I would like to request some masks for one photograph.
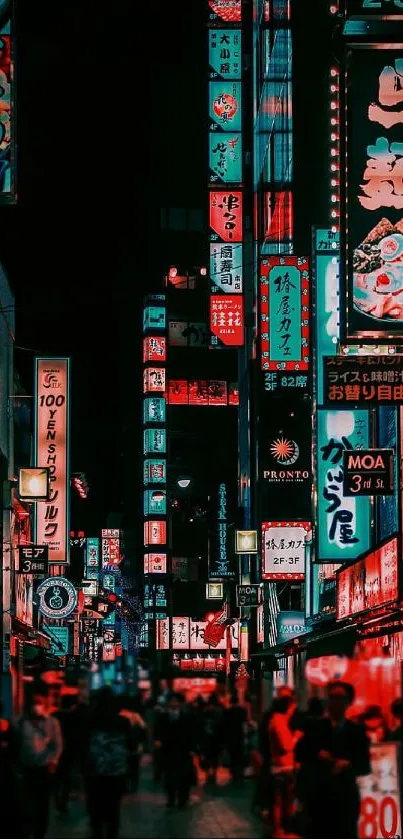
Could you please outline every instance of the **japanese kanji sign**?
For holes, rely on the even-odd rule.
[[[317,416],[317,549],[316,553],[318,562],[343,562],[355,559],[370,548],[370,528],[371,514],[370,499],[363,497],[354,498],[344,496],[344,481],[343,454],[345,450],[354,451],[369,448],[369,413],[363,410],[337,411],[318,409]]]
[[[304,371],[309,370],[310,309],[310,288],[308,264],[307,258],[294,256],[276,256],[264,258],[261,263],[260,294],[261,366],[262,370],[299,370]]]
[[[241,43],[242,37],[241,30],[237,29],[218,29],[214,28],[209,30],[209,76],[211,80],[215,80],[240,79],[242,70],[241,61]]]
[[[363,15],[367,16],[374,15],[390,16],[403,15],[403,0],[347,0],[347,15]]]
[[[397,537],[394,537],[383,545],[348,567],[340,568],[336,574],[336,615],[338,620],[350,617],[373,608],[379,607],[397,599],[398,595],[398,566],[399,558]]]
[[[403,355],[382,355],[378,356],[324,357],[324,401],[326,405],[331,405],[338,408],[358,406],[367,407],[380,404],[391,405],[403,404]]]
[[[48,575],[48,546],[42,545],[27,545],[18,547],[19,559],[19,565],[17,573],[24,574],[32,574],[37,579]]]
[[[16,173],[15,169],[16,165],[14,149],[15,141],[15,125],[16,119],[15,96],[15,75],[13,71],[14,35],[14,11],[12,2],[3,2],[0,7],[0,37],[1,41],[0,58],[0,73],[1,77],[0,84],[1,126],[0,147],[2,164],[0,174],[0,202],[9,204],[15,202]]]
[[[262,522],[262,580],[303,580],[305,576],[305,557],[306,541],[312,530],[312,525],[308,522]]]
[[[241,243],[236,244],[230,243],[216,243],[210,245],[210,274],[212,289],[212,293],[221,293],[238,294],[242,293],[242,251],[243,247]]]
[[[210,120],[210,131],[218,133],[225,132],[240,132],[242,128],[241,87],[241,83],[234,81],[216,81],[209,83],[209,98],[210,108],[209,112]]]
[[[233,242],[242,242],[243,238],[242,195],[241,191],[230,192],[218,191],[212,191],[209,193],[210,231],[210,237],[211,241]]]
[[[102,553],[102,568],[119,565],[122,559],[120,549],[120,534],[119,530],[104,529],[101,533]]]
[[[383,337],[403,335],[403,62],[401,48],[390,49],[377,45],[351,49],[348,59],[349,81],[347,87],[348,157],[348,217],[347,240],[348,283],[347,336],[352,337]]]
[[[161,336],[148,336],[143,339],[143,362],[147,362],[151,361],[162,362],[166,361],[166,338]]]
[[[212,132],[209,136],[209,183],[214,184],[240,183],[242,179],[242,133],[221,134],[218,136]]]
[[[234,296],[225,294],[226,295],[210,295],[210,328],[212,335],[216,337],[221,343],[227,346],[243,346],[244,342],[244,301],[241,295]]]
[[[69,488],[69,372],[70,359],[66,358],[37,358],[35,363],[36,375],[36,420],[35,424],[36,466],[49,468],[50,476],[50,491],[49,500],[35,504],[36,516],[36,540],[38,544],[47,545],[49,550],[49,562],[68,563],[69,540],[68,535],[69,502],[68,498]]]

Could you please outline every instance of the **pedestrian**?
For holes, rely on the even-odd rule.
[[[44,839],[48,828],[50,799],[52,783],[63,749],[63,743],[61,730],[59,722],[48,713],[48,698],[45,685],[34,689],[31,697],[27,698],[27,709],[19,721],[18,730],[18,754],[22,775],[23,813],[25,832],[26,836],[32,835],[34,839]]]
[[[386,722],[383,716],[381,708],[375,704],[367,707],[360,720],[364,726],[368,738],[371,744],[377,744],[383,742],[386,738],[388,731]]]
[[[202,726],[201,743],[202,767],[206,774],[206,783],[215,783],[217,779],[217,773],[223,738],[223,709],[218,699],[217,695],[213,692],[208,699],[205,707],[202,713]]]
[[[132,751],[129,757],[129,784],[131,792],[136,793],[138,790],[140,775],[140,764],[143,748],[147,733],[147,727],[145,722],[139,711],[139,702],[135,697],[123,696],[120,703],[121,707],[120,712],[120,716],[128,720],[131,726],[132,738]]]
[[[0,700],[0,788],[3,801],[7,803],[7,809],[9,813],[13,813],[17,815],[18,810],[17,801],[17,783],[16,770],[17,748],[17,741],[15,729],[8,719],[4,715],[3,704]],[[1,833],[4,839],[14,839],[16,828],[15,821],[11,824],[9,820],[3,820]]]
[[[184,709],[184,696],[179,693],[172,693],[168,696],[167,710],[160,713],[154,730],[155,746],[161,757],[161,764],[163,768],[168,807],[172,807],[176,804],[180,807],[185,807],[189,800],[191,786],[195,783],[193,757],[196,745],[196,739],[193,719],[191,714]]]
[[[274,835],[277,839],[293,835],[286,831],[292,816],[295,796],[295,774],[296,766],[294,750],[298,741],[303,733],[299,730],[292,730],[291,721],[297,710],[297,703],[292,695],[284,695],[276,701],[275,708],[269,723],[269,735],[271,762],[271,771],[273,779],[273,804],[272,808]]]
[[[78,742],[75,712],[76,708],[76,696],[64,695],[61,700],[61,708],[52,715],[58,720],[61,729],[63,741],[63,750],[56,770],[54,782],[56,807],[61,814],[67,811],[71,789],[73,768],[77,752]]]
[[[229,707],[224,711],[224,739],[229,758],[230,770],[233,781],[238,781],[243,778],[245,754],[245,726],[247,719],[247,714],[245,709],[239,702],[237,693],[232,694]]]
[[[270,707],[264,712],[260,723],[258,727],[258,750],[259,758],[255,759],[256,771],[256,782],[252,804],[252,809],[261,811],[262,815],[267,815],[273,804],[273,783],[271,769],[271,754],[269,730],[269,725],[272,717],[275,711],[278,700],[276,698]]]
[[[391,714],[395,720],[395,724],[392,729],[388,732],[386,739],[389,741],[397,741],[402,742],[403,738],[402,735],[403,727],[402,729],[403,715],[403,702],[401,697],[393,701],[390,708]]]
[[[354,689],[350,684],[335,680],[327,685],[327,715],[310,726],[296,746],[296,758],[301,767],[301,793],[307,821],[307,837],[314,839],[357,839],[360,801],[357,777],[371,773],[369,746],[364,727],[346,718],[346,712],[354,700]]]
[[[102,688],[98,693],[93,709],[89,716],[86,743],[86,779],[87,805],[91,823],[93,839],[102,839],[106,828],[106,839],[117,839],[119,829],[121,800],[125,791],[129,770],[129,757],[133,750],[132,730],[129,721],[119,715],[118,703],[110,688]]]

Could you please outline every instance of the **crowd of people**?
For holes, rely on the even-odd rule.
[[[248,765],[254,768],[255,786],[253,807],[262,813],[269,835],[278,838],[303,836],[309,839],[356,839],[359,814],[358,777],[370,773],[370,744],[390,739],[402,740],[402,700],[397,698],[390,709],[396,725],[388,729],[380,709],[371,705],[359,719],[348,718],[348,710],[355,698],[352,686],[341,681],[328,684],[326,701],[311,699],[305,712],[299,711],[293,691],[286,687],[279,689],[270,709],[263,715],[259,727],[253,720],[252,707],[247,698],[240,702],[237,695],[213,694],[205,701],[200,697],[188,704],[182,694],[168,691],[147,707],[134,697],[116,696],[107,687],[92,694],[89,704],[79,703],[76,697],[64,696],[59,711],[49,713],[48,698],[44,686],[34,690],[17,725],[13,726],[0,714],[0,777],[2,796],[8,803],[9,824],[3,822],[3,836],[25,839],[44,839],[48,826],[51,798],[61,815],[67,811],[72,790],[80,784],[85,795],[93,839],[117,839],[121,804],[124,794],[138,790],[142,754],[145,749],[152,755],[154,783],[164,785],[167,808],[187,807],[191,790],[201,776],[209,786],[217,783],[220,766],[226,766],[235,785],[243,782]]]

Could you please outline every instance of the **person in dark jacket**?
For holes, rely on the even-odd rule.
[[[173,693],[168,697],[167,710],[160,713],[154,729],[155,747],[161,755],[161,764],[163,768],[167,801],[167,806],[172,807],[177,803],[179,807],[184,807],[188,802],[191,788],[194,778],[193,754],[195,749],[195,736],[194,721],[191,714],[185,710],[183,694]]]
[[[60,710],[56,711],[53,715],[58,721],[60,725],[63,739],[63,750],[55,774],[55,792],[56,806],[59,812],[63,813],[67,811],[71,788],[73,767],[78,746],[78,741],[75,715],[76,699],[74,696],[66,695],[62,697]]]
[[[86,744],[87,749],[86,768],[87,805],[92,827],[93,839],[103,839],[105,826],[107,839],[117,839],[119,827],[121,801],[129,772],[129,760],[133,750],[133,742],[130,722],[120,716],[118,703],[111,690],[106,687],[99,691],[97,701],[88,721]]]
[[[388,733],[386,739],[388,741],[398,741],[403,742],[403,729],[402,725],[403,719],[403,702],[402,698],[397,698],[392,702],[390,710],[395,721],[395,725],[393,727]]]
[[[245,735],[245,724],[247,720],[247,716],[245,708],[240,705],[237,694],[233,694],[231,698],[230,707],[225,710],[224,717],[224,733],[225,743],[229,757],[231,775],[233,780],[236,781],[243,779],[245,752],[245,745],[244,741]]]
[[[2,839],[14,839],[16,831],[16,822],[18,830],[17,808],[18,810],[17,795],[16,765],[17,755],[17,739],[15,729],[10,722],[3,714],[3,705],[0,700],[0,783],[1,797],[6,805],[7,812],[15,815],[16,819],[9,820],[5,817],[2,821],[2,828],[1,833]]]
[[[354,699],[354,690],[351,685],[338,681],[329,684],[327,690],[328,696],[327,715],[308,726],[303,736],[296,745],[296,759],[301,768],[301,794],[308,822],[308,838],[313,839],[357,839],[360,802],[357,777],[371,773],[369,745],[363,726],[346,719],[346,711]]]
[[[207,774],[207,782],[215,782],[219,761],[220,752],[222,748],[223,726],[223,709],[218,699],[216,694],[212,694],[209,698],[203,712],[202,719],[202,732],[201,745],[203,768]]]

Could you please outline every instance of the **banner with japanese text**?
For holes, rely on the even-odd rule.
[[[69,454],[70,432],[69,424],[70,358],[35,358],[35,428],[36,466],[49,468],[50,486],[49,500],[35,504],[36,521],[36,542],[40,545],[47,545],[49,550],[49,562],[61,564],[69,562],[69,498],[70,476]]]
[[[377,44],[351,49],[348,55],[347,114],[347,143],[348,157],[347,180],[347,206],[348,218],[347,237],[348,297],[346,333],[349,338],[383,338],[403,336],[403,207],[402,170],[403,153],[402,134],[403,108],[403,47]]]
[[[391,354],[392,355],[354,356],[335,356],[323,358],[323,385],[324,403],[329,406],[342,407],[362,406],[367,408],[379,405],[403,405],[403,355]]]
[[[334,410],[317,409],[317,451],[316,456],[317,478],[317,528],[316,537],[317,545],[316,556],[318,562],[344,562],[356,559],[370,548],[371,499],[367,497],[345,497],[343,491],[343,451],[369,448],[370,439],[369,412],[364,410]]]
[[[340,250],[339,233],[329,230],[315,229],[315,301],[316,377],[317,399],[319,405],[323,405],[323,362],[324,356],[336,355],[338,343],[340,336]]]
[[[262,258],[260,277],[260,318],[261,370],[293,370],[305,371],[309,369],[310,357],[310,285],[308,259],[304,257],[290,256],[275,256]]]
[[[0,139],[0,204],[16,203],[16,161],[15,142],[16,120],[16,101],[14,55],[14,0],[4,0],[0,4]]]

